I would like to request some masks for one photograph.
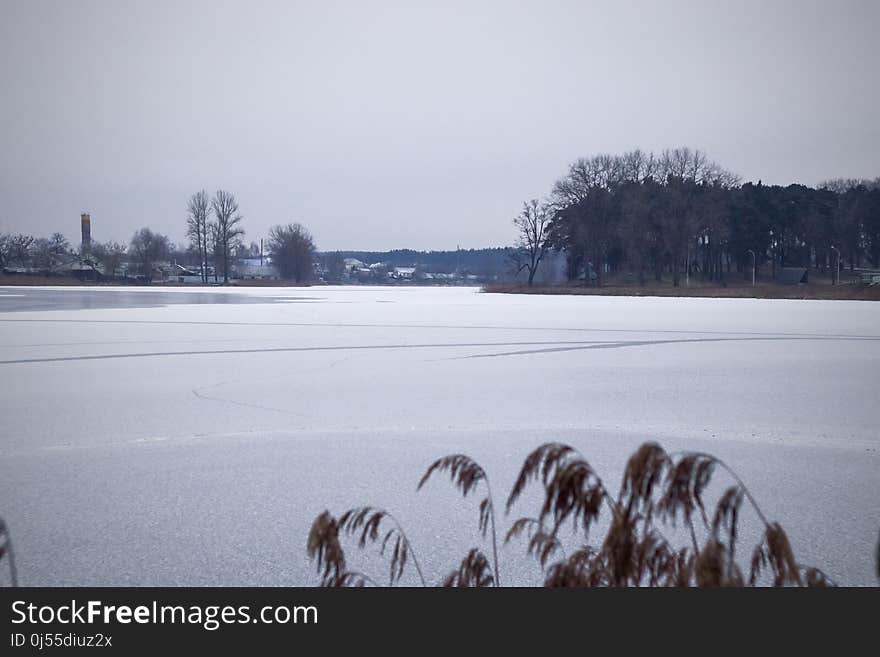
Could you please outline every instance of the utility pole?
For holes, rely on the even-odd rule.
[[[755,287],[756,281],[756,256],[755,252],[750,248],[747,252],[751,254],[753,262],[752,273],[752,287]]]

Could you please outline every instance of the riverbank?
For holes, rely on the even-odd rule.
[[[616,285],[597,287],[577,286],[573,285],[531,286],[520,284],[491,284],[483,287],[483,291],[489,293],[514,294],[570,295],[623,296],[730,298],[837,300],[859,300],[880,301],[880,286],[812,284],[793,285],[761,284],[754,286],[694,286],[690,287]]]

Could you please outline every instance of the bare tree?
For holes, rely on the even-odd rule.
[[[723,168],[715,162],[710,160],[706,153],[698,149],[692,150],[686,147],[667,149],[662,152],[659,158],[657,172],[662,183],[671,177],[698,184],[719,184],[725,187],[731,187],[739,183],[739,177]]]
[[[216,284],[219,280],[219,267],[218,263],[222,260],[222,249],[219,237],[217,221],[210,221],[207,226],[207,232],[206,245],[211,255],[213,263],[213,277]]]
[[[7,263],[16,263],[21,266],[27,266],[30,262],[35,238],[29,235],[21,234],[9,235]]]
[[[321,258],[321,265],[324,271],[325,280],[329,282],[337,282],[342,280],[344,275],[345,269],[344,259],[339,251],[328,254],[324,254]]]
[[[215,216],[215,226],[216,252],[222,263],[224,283],[229,281],[229,267],[231,251],[234,244],[245,233],[240,224],[242,217],[238,212],[239,206],[232,193],[224,190],[218,190],[210,203]]]
[[[523,203],[523,211],[513,220],[518,232],[518,241],[516,249],[511,257],[516,273],[526,270],[528,274],[528,285],[531,286],[540,264],[549,249],[546,238],[547,228],[552,216],[552,211],[546,203],[540,203],[536,198]]]
[[[63,263],[64,257],[70,250],[69,242],[63,234],[57,232],[52,234],[49,238],[39,238],[33,241],[30,251],[30,258],[34,266],[43,271],[54,272]]]
[[[12,245],[13,235],[5,233],[0,235],[0,267],[5,268],[10,262],[12,251]]]
[[[91,246],[91,255],[104,267],[104,274],[111,277],[115,277],[120,268],[127,249],[126,245],[111,241],[103,243],[96,243]]]
[[[155,264],[167,257],[170,247],[170,241],[167,236],[152,231],[148,228],[142,228],[134,234],[131,241],[129,253],[134,263],[138,265],[147,282],[151,282]]]
[[[298,223],[292,223],[285,226],[275,226],[270,231],[268,244],[273,263],[283,278],[301,283],[309,280],[312,276],[316,250],[312,236],[307,229]]]
[[[206,192],[202,190],[190,196],[187,205],[188,216],[187,221],[187,234],[198,255],[202,282],[207,282],[208,258],[208,218],[211,210],[211,206]]]

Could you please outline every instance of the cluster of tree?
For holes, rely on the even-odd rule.
[[[221,276],[224,282],[228,282],[231,272],[231,265],[235,258],[256,257],[263,255],[262,248],[253,243],[246,247],[242,240],[244,234],[239,206],[233,193],[219,189],[210,200],[204,189],[192,195],[187,204],[187,235],[190,241],[189,251],[196,256],[199,270],[203,281],[207,283],[212,262],[215,281]],[[285,226],[277,225],[270,230],[267,253],[281,278],[299,283],[306,282],[312,277],[316,252],[313,238],[303,226],[297,223],[292,223]]]
[[[577,160],[554,186],[546,201],[529,201],[515,221],[519,240],[512,262],[516,271],[527,271],[530,283],[547,253],[553,248],[565,254],[568,280],[582,279],[601,285],[607,273],[632,272],[642,285],[650,275],[657,281],[670,274],[674,286],[694,276],[724,284],[731,271],[747,273],[769,264],[774,278],[779,267],[796,266],[835,270],[841,262],[853,269],[869,262],[873,268],[880,266],[880,180],[832,180],[815,188],[794,184],[784,187],[751,183],[741,184],[737,176],[717,165],[699,150],[680,148],[656,154],[636,150],[619,156],[603,155]]]
[[[174,245],[169,237],[146,227],[135,232],[128,245],[112,242],[91,242],[86,248],[73,249],[62,233],[56,233],[47,238],[21,234],[0,234],[0,270],[19,268],[34,272],[57,273],[66,265],[76,264],[78,272],[91,267],[105,278],[134,277],[150,282],[159,267],[172,262],[199,272],[203,282],[208,282],[210,277],[227,282],[232,274],[232,264],[239,258],[255,258],[263,255],[262,248],[255,243],[244,245],[238,202],[230,191],[218,190],[212,199],[203,190],[192,195],[187,202],[187,227],[188,245]],[[305,228],[297,223],[272,228],[268,242],[268,255],[282,278],[304,283],[312,277],[316,255],[313,238]]]
[[[201,190],[191,196],[187,204],[187,236],[190,240],[191,249],[197,254],[199,269],[203,282],[208,282],[209,272],[209,254],[213,258],[215,282],[221,274],[225,283],[229,281],[231,259],[235,251],[242,247],[241,240],[245,232],[241,226],[242,217],[239,213],[239,206],[233,193],[219,189],[211,200],[205,191]]]
[[[26,234],[0,234],[0,268],[5,269],[21,268],[48,273],[55,273],[64,265],[69,263],[72,257],[78,257],[83,264],[101,264],[107,276],[113,277],[117,275],[125,259],[127,246],[113,241],[91,243],[88,253],[72,248],[64,234],[55,232],[49,237],[37,237]]]
[[[60,233],[54,233],[49,238],[31,236],[26,234],[0,234],[0,264],[3,268],[14,267],[26,267],[51,272],[63,263],[63,257],[71,250],[67,239]]]

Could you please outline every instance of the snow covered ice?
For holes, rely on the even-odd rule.
[[[465,499],[439,478],[417,494],[415,486],[430,461],[449,452],[466,452],[486,467],[497,499],[505,499],[525,455],[543,441],[560,440],[579,448],[614,489],[630,451],[649,438],[671,449],[706,450],[723,458],[743,477],[766,513],[786,527],[800,561],[821,567],[840,584],[874,584],[873,559],[880,519],[880,304],[869,302],[493,295],[470,288],[317,287],[240,289],[0,288],[0,368],[3,383],[0,458],[0,511],[12,532],[21,582],[26,585],[311,585],[319,581],[304,552],[308,527],[316,514],[368,503],[386,507],[401,520],[430,579],[438,582],[479,539],[475,498]],[[501,579],[506,584],[537,584],[541,573],[519,542],[502,548]],[[355,551],[348,558],[365,569],[386,567]],[[511,519],[499,517],[502,538]]]

